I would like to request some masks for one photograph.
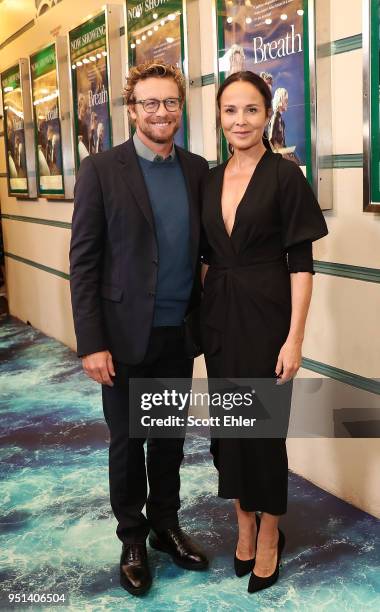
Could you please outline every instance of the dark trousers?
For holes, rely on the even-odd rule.
[[[184,438],[158,439],[147,439],[147,457],[145,463],[144,438],[129,438],[129,378],[187,378],[191,380],[193,368],[193,360],[185,356],[183,333],[181,327],[159,327],[152,329],[147,351],[142,363],[131,366],[115,362],[114,387],[102,386],[103,407],[105,418],[110,432],[109,465],[110,498],[113,511],[118,522],[117,535],[124,543],[145,539],[151,526],[157,531],[178,525],[177,513],[180,507],[180,480],[179,471],[183,456]],[[146,503],[146,519],[142,512]],[[149,484],[149,494],[147,497],[147,477]]]

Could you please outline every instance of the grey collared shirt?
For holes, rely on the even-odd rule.
[[[136,131],[133,138],[134,145],[138,156],[148,161],[154,162],[171,161],[175,160],[175,150],[174,143],[171,151],[169,155],[165,158],[157,154],[144,144],[138,136]]]

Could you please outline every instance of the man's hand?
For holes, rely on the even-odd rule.
[[[110,376],[115,376],[115,372],[111,354],[109,351],[102,351],[84,356],[82,359],[82,363],[84,371],[88,377],[101,384],[113,387],[113,382]]]

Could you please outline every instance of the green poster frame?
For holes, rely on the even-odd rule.
[[[303,0],[303,33],[304,73],[305,93],[304,97],[305,111],[305,138],[306,176],[311,186],[315,185],[316,178],[315,176],[316,172],[313,168],[312,125],[311,92],[311,82],[310,65],[314,63],[314,55],[311,59],[311,53],[314,54],[314,48],[309,44],[309,31],[311,27],[314,27],[313,22],[314,15],[312,14],[313,4],[308,0]],[[219,87],[225,80],[224,73],[219,70],[219,60],[225,53],[224,15],[223,16],[225,0],[216,0],[217,38],[217,44],[218,48],[217,53],[218,62],[217,73],[217,86]],[[227,160],[229,156],[227,143],[220,128],[218,139],[218,159],[219,163]]]
[[[364,73],[368,70],[369,62],[369,75],[364,74],[364,79],[365,101],[368,105],[369,97],[369,108],[364,110],[364,115],[368,114],[369,135],[364,144],[364,193],[363,212],[375,212],[380,213],[380,0],[370,0],[364,8],[367,12],[368,23],[368,40],[363,40],[364,56]]]
[[[179,13],[180,26],[181,70],[185,76],[187,72],[186,62],[185,59],[186,55],[185,36],[186,27],[185,14],[185,2],[182,0],[168,0],[164,3],[156,7],[149,6],[149,9],[138,0],[127,0],[126,5],[127,25],[128,67],[129,69],[135,65],[135,47],[133,47],[134,42],[134,32],[144,29],[150,30],[149,25],[159,24],[163,20],[168,19],[169,15]],[[187,104],[185,103],[183,109],[183,120],[184,141],[183,145],[186,150],[189,146],[189,133]],[[139,15],[139,7],[142,6],[145,12]],[[153,20],[153,14],[158,16]],[[131,134],[134,132],[130,129]]]
[[[30,56],[29,60],[30,64],[31,88],[33,108],[34,132],[36,159],[36,165],[37,185],[38,195],[49,199],[64,198],[65,194],[64,181],[64,175],[62,143],[62,136],[60,110],[59,92],[57,98],[57,110],[59,125],[59,146],[62,163],[62,189],[46,189],[42,187],[40,178],[38,154],[38,133],[37,108],[34,103],[35,81],[38,78],[54,71],[56,87],[58,92],[57,57],[55,44],[53,43],[36,52]],[[41,66],[37,66],[40,62]]]

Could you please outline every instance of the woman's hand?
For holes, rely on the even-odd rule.
[[[275,370],[276,374],[279,378],[277,384],[283,384],[293,378],[296,374],[301,364],[302,354],[302,341],[296,339],[288,338],[281,348],[278,358]]]

